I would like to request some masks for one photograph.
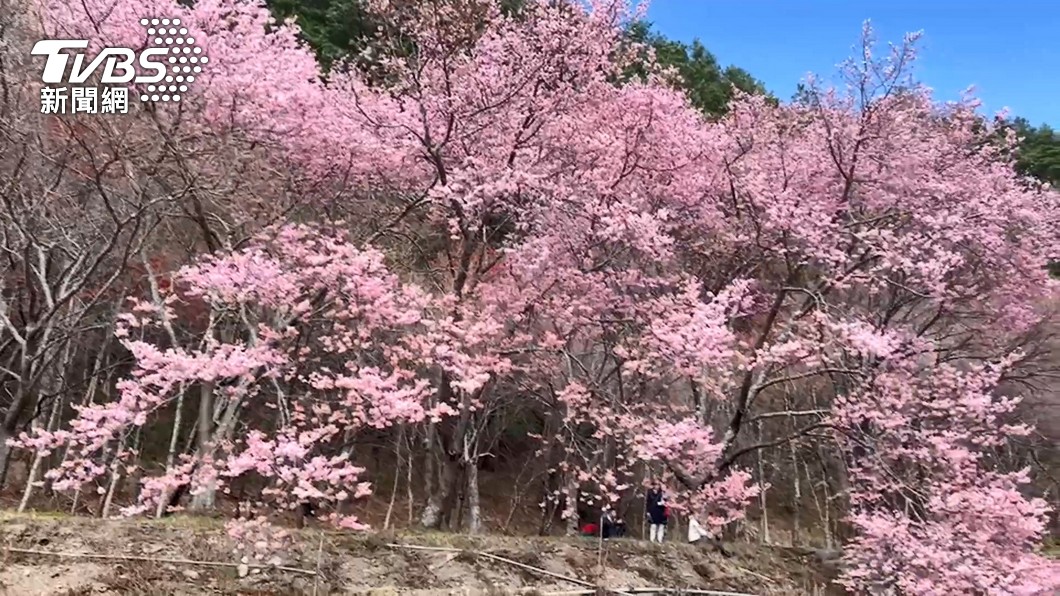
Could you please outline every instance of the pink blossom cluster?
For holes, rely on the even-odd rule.
[[[855,483],[850,495],[854,509],[850,522],[859,531],[848,550],[844,583],[851,588],[867,586],[919,594],[942,594],[1002,591],[1013,594],[1043,594],[1060,586],[1060,564],[1038,553],[1049,509],[1041,498],[1027,498],[1022,489],[1029,481],[1028,470],[1005,472],[996,470],[990,455],[1010,437],[1027,434],[1026,427],[1006,423],[1018,400],[996,396],[994,389],[1001,375],[1019,355],[998,364],[958,366],[924,361],[923,341],[910,341],[884,362],[865,393],[841,399],[833,417],[849,438],[850,472]]]
[[[290,552],[293,542],[293,538],[289,532],[270,524],[267,518],[260,516],[231,519],[225,523],[225,529],[228,536],[233,543],[233,549],[239,561],[244,564],[271,565],[280,565],[285,562],[283,557]]]

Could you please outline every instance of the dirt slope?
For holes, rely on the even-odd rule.
[[[763,595],[821,594],[825,579],[813,569],[809,558],[792,550],[733,545],[733,558],[683,544],[656,546],[642,541],[617,540],[600,543],[590,539],[524,538],[492,536],[475,538],[446,534],[341,534],[313,528],[299,531],[297,543],[285,562],[292,570],[252,570],[242,578],[228,542],[216,521],[196,517],[157,521],[131,520],[112,521],[0,514],[0,593],[16,596],[151,594],[477,594],[552,593],[589,588],[555,576],[559,575],[613,589],[654,587],[707,589]],[[60,557],[45,553],[86,553],[108,558]],[[215,561],[229,566],[196,565],[192,561]],[[395,543],[421,548],[399,548]]]

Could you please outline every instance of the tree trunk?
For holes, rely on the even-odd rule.
[[[424,442],[425,464],[425,486],[427,502],[421,515],[420,521],[421,527],[433,529],[440,525],[442,505],[445,495],[439,494],[445,484],[441,479],[442,474],[439,468],[444,466],[442,458],[438,457],[437,432],[436,424],[431,421],[428,426]]]
[[[182,424],[183,405],[185,392],[182,386],[180,392],[176,401],[174,419],[166,460],[165,473],[169,473],[172,469],[175,462],[178,439]],[[155,513],[155,518],[161,518],[165,510],[167,502],[169,501],[168,490],[160,496]]]
[[[761,527],[760,539],[763,544],[770,544],[769,525],[767,504],[767,489],[762,489],[759,495],[759,499],[761,511],[761,517],[760,521]],[[760,448],[757,452],[757,469],[759,481],[763,487],[766,483],[764,471],[765,470],[762,455],[762,451]],[[758,442],[761,443],[762,437],[761,423],[758,424]]]
[[[441,522],[443,505],[446,496],[445,492],[449,486],[444,482],[445,455],[440,443],[439,424],[433,421],[428,421],[423,443],[425,460],[424,467],[425,490],[427,501],[420,517],[420,525],[425,528],[432,529],[438,528]],[[442,402],[449,396],[448,379],[443,371],[439,375],[439,387],[435,395],[431,396],[428,406],[433,407]]]
[[[57,367],[53,367],[45,373],[45,385],[47,394],[53,396],[49,416],[44,428],[48,432],[54,432],[58,426],[64,404],[63,385],[63,376],[69,368],[73,341],[66,341]],[[39,451],[34,454],[33,461],[28,475],[25,490],[18,511],[23,512],[31,497],[35,479],[44,458]]]
[[[579,486],[573,469],[568,469],[567,474],[568,476],[566,490],[566,495],[567,503],[563,514],[566,522],[566,536],[575,536],[578,532],[578,496]]]
[[[467,488],[468,533],[473,535],[481,533],[482,527],[478,470],[478,459],[476,455],[472,460],[466,463]]]
[[[797,451],[794,440],[789,443],[791,461],[793,473],[793,493],[792,497],[793,503],[792,521],[793,525],[792,533],[791,546],[795,546],[799,539],[801,532],[801,511],[802,497],[799,464]],[[795,427],[793,420],[792,427]]]
[[[410,435],[406,437],[405,445],[407,457],[406,472],[407,512],[407,527],[411,527],[413,523],[414,515],[415,498],[412,486],[413,482],[413,470],[414,462],[413,439]]]
[[[462,515],[463,507],[457,507],[457,500],[461,493],[461,467],[462,459],[454,449],[449,449],[441,443],[446,439],[436,432],[438,440],[430,442],[427,457],[433,461],[437,477],[439,481],[436,490],[431,491],[428,496],[428,503],[421,518],[421,525],[426,528],[452,527],[458,523],[456,517]],[[462,419],[450,438],[451,444],[458,445],[463,441],[466,433],[466,420]]]
[[[421,525],[426,528],[436,528],[443,524],[451,527],[455,521],[453,513],[462,514],[463,507],[454,507],[454,502],[461,491],[460,476],[457,469],[462,460],[460,450],[467,437],[469,423],[473,414],[470,393],[461,391],[460,415],[451,433],[440,433],[437,425],[431,424],[428,428],[427,453],[428,461],[433,456],[437,477],[440,481],[438,488],[428,492],[428,502],[421,517]],[[443,371],[439,375],[439,387],[433,400],[435,404],[447,403],[454,395],[448,374]]]
[[[453,491],[453,503],[447,507],[448,515],[445,516],[445,528],[451,531],[458,530],[463,527],[464,497],[464,489],[468,488],[465,478],[463,463],[459,466],[460,472],[454,479],[456,485]]]
[[[43,460],[42,454],[38,451],[34,455],[32,464],[29,471],[24,492],[18,508],[19,513],[23,513],[31,498],[35,480]],[[51,409],[46,428],[47,432],[54,432],[58,424],[59,414],[62,410],[63,402],[62,396],[58,395],[54,399]]]
[[[400,427],[398,436],[395,441],[395,449],[396,465],[394,471],[394,478],[391,496],[388,505],[384,521],[383,528],[385,530],[389,528],[390,522],[394,507],[401,473],[401,445],[404,439],[404,427]]]
[[[545,536],[549,534],[557,508],[558,501],[554,493],[557,489],[558,479],[558,475],[551,467],[551,459],[546,459],[546,465],[549,465],[549,471],[543,481],[543,497],[541,501],[543,503],[542,514],[538,532],[538,536]]]
[[[15,438],[21,412],[26,406],[27,398],[20,388],[0,425],[0,492],[2,492],[6,484],[6,480],[9,469],[10,459],[12,451],[7,441]]]
[[[18,513],[23,513],[25,510],[32,495],[34,483],[43,458],[38,450],[34,454],[31,465],[28,472],[22,497],[17,510]],[[51,426],[51,421],[54,416],[54,404],[53,407],[53,415],[49,416],[48,431]],[[31,427],[39,430],[39,425],[35,421]]]
[[[6,478],[8,470],[10,454],[10,448],[6,442],[14,436],[4,425],[0,425],[0,492],[2,492],[6,482]]]
[[[143,449],[143,427],[137,427],[133,441],[133,448],[134,458],[132,462],[132,471],[127,476],[128,485],[130,489],[131,500],[138,503],[142,487],[141,483],[143,476],[144,463],[141,458]]]
[[[94,403],[95,394],[99,385],[99,373],[102,369],[103,361],[106,355],[113,336],[113,319],[105,330],[103,343],[96,353],[93,363],[86,377],[88,383],[80,405],[84,407]],[[75,489],[70,512],[74,515],[79,500],[81,487]],[[105,389],[109,384],[113,371],[107,374],[104,384]],[[64,450],[60,461],[65,459],[69,449],[69,445]]]
[[[200,396],[197,433],[198,439],[199,465],[213,465],[208,461],[212,459],[213,403],[213,383],[204,383],[201,387]],[[212,479],[204,486],[196,487],[196,492],[191,499],[190,510],[198,512],[206,512],[214,509],[216,488]],[[207,476],[212,478],[212,473]]]
[[[426,528],[439,528],[452,522],[453,503],[457,495],[456,484],[459,480],[458,467],[455,462],[450,461],[446,456],[436,461],[436,467],[442,468],[439,474],[441,478],[436,490],[428,498],[428,503],[421,518],[421,524]]]
[[[120,441],[118,448],[116,450],[111,464],[112,468],[110,480],[101,512],[100,517],[104,519],[109,518],[114,495],[120,478],[121,458],[124,453],[126,439],[123,437]]]

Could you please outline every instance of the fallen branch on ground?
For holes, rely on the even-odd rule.
[[[90,553],[69,553],[32,549],[23,549],[4,546],[3,550],[6,552],[42,555],[66,558],[83,558],[109,560],[118,560],[208,566],[238,568],[242,567],[264,569],[273,569],[312,576],[316,576],[317,572],[300,568],[276,565],[251,564],[183,559],[157,558],[127,555],[114,555]]]
[[[397,549],[420,550],[461,554],[465,552],[474,555],[495,560],[536,573],[570,582],[591,589],[553,592],[546,592],[546,596],[572,596],[593,595],[599,593],[600,587],[596,586],[589,582],[549,571],[541,568],[529,565],[490,553],[449,547],[438,547],[402,544],[388,543],[388,547]],[[711,590],[689,589],[681,589],[656,587],[654,588],[626,588],[622,589],[604,588],[607,593],[628,596],[636,594],[666,593],[677,592],[684,594],[689,594],[709,596],[756,596],[752,594]],[[447,560],[443,565],[451,561],[454,557]],[[531,587],[526,590],[536,590]],[[748,572],[754,575],[759,575],[752,572]]]
[[[777,582],[769,577],[751,570],[745,567],[739,565],[733,564],[736,568],[746,573],[763,580],[764,581],[775,584]]]
[[[720,592],[712,590],[697,590],[689,588],[626,588],[625,592],[632,594],[701,594],[705,596],[756,596],[753,594],[746,594],[742,592]],[[565,592],[545,592],[545,596],[590,596],[598,592],[594,590],[573,590]]]
[[[91,553],[70,553],[8,547],[4,546],[3,551],[14,553],[51,556],[65,558],[80,558],[147,562],[237,568],[242,567],[264,569],[273,569],[313,576],[320,575],[315,571],[286,566],[231,563],[227,562],[147,557],[128,555],[114,555]],[[439,551],[459,554],[464,552],[512,565],[540,574],[573,583],[591,589],[567,591],[547,592],[547,596],[585,596],[597,594],[600,589],[589,582],[522,563],[490,553],[453,548],[397,544],[387,544],[388,547],[399,549]],[[710,590],[655,587],[649,588],[604,589],[609,593],[627,596],[638,594],[667,593],[677,591],[684,594],[712,596],[755,596],[752,594]]]
[[[388,547],[397,549],[422,550],[442,552],[459,553],[466,552],[473,555],[491,559],[515,566],[543,575],[566,581],[584,587],[596,589],[598,587],[589,582],[536,567],[528,565],[503,557],[484,552],[448,547],[436,547],[391,543],[387,543]],[[619,594],[628,594],[621,591],[615,591]]]

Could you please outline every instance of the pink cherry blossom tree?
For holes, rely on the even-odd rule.
[[[629,500],[649,469],[668,484],[675,506],[716,531],[743,517],[756,495],[765,513],[764,477],[748,465],[751,454],[776,460],[774,449],[812,445],[842,459],[835,481],[851,532],[844,582],[851,590],[950,593],[1000,587],[1012,593],[1043,593],[1057,587],[1056,567],[1036,554],[1045,506],[1020,492],[1029,477],[997,456],[1009,439],[1026,431],[1012,419],[1015,402],[995,390],[1008,372],[1031,368],[1036,351],[1025,351],[1057,290],[1041,265],[1057,248],[1058,197],[1015,176],[1006,146],[969,100],[941,106],[908,76],[914,38],[877,57],[870,30],[836,86],[810,79],[798,100],[780,106],[759,97],[738,97],[725,119],[707,122],[649,61],[644,77],[629,79],[624,67],[643,52],[625,42],[622,29],[639,14],[620,1],[536,2],[509,16],[492,0],[368,3],[383,25],[373,47],[403,49],[372,61],[376,72],[338,68],[324,81],[293,26],[273,23],[261,3],[211,0],[184,9],[167,0],[131,5],[100,0],[73,5],[45,2],[42,21],[53,30],[133,43],[143,37],[137,22],[145,9],[180,16],[205,44],[213,67],[184,104],[140,111],[132,125],[166,174],[150,177],[174,208],[183,209],[207,255],[178,271],[171,286],[125,308],[118,333],[136,363],[115,401],[82,407],[68,430],[38,430],[20,440],[34,449],[67,448],[65,461],[47,475],[60,488],[98,485],[108,495],[119,476],[139,465],[133,434],[185,402],[199,404],[194,447],[171,449],[163,474],[146,473],[137,510],[165,510],[179,486],[191,486],[198,506],[208,506],[213,494],[252,477],[266,486],[262,499],[281,509],[309,500],[329,505],[341,525],[357,526],[339,507],[368,490],[349,448],[358,428],[420,425],[425,466],[423,526],[455,525],[457,493],[466,495],[470,532],[483,530],[477,474],[499,411],[512,402],[542,415],[541,454],[556,478],[546,497],[566,501],[568,528],[573,528],[580,499],[608,508]],[[176,217],[166,232],[181,239],[188,224]],[[206,307],[203,317],[179,319],[194,303]],[[337,213],[351,215],[350,224],[322,225]],[[137,181],[148,160],[128,169]],[[178,445],[179,417],[169,444]]]
[[[933,345],[910,340],[876,369],[870,395],[843,396],[834,415],[838,427],[845,434],[851,453],[853,525],[859,532],[849,547],[848,568],[842,581],[849,587],[927,594],[998,590],[1014,594],[1037,594],[1060,585],[1060,566],[1034,552],[1042,537],[1047,506],[1040,498],[1027,498],[1020,489],[1028,482],[1028,470],[1008,471],[998,468],[994,454],[1011,436],[1025,435],[1029,429],[1005,423],[1019,399],[1003,399],[991,395],[1004,370],[1013,361],[961,367],[945,363],[934,363]]]
[[[1043,502],[1019,495],[1027,474],[1003,470],[991,453],[1020,430],[1005,419],[1014,404],[994,391],[1002,366],[1028,366],[1027,359],[1012,355],[1013,347],[1025,342],[1057,288],[1041,265],[1043,256],[1056,252],[1056,232],[1049,223],[1057,207],[1056,195],[1028,188],[1014,173],[1002,147],[986,141],[992,131],[976,115],[974,102],[939,106],[904,74],[914,56],[911,39],[881,58],[874,57],[870,30],[866,30],[861,56],[843,69],[845,89],[824,88],[812,80],[803,99],[779,110],[754,100],[738,103],[726,123],[733,142],[728,165],[731,204],[718,203],[734,233],[722,233],[735,252],[724,258],[712,247],[693,256],[715,271],[715,263],[750,262],[757,272],[756,289],[766,307],[750,321],[752,333],[721,455],[723,469],[753,448],[769,446],[739,440],[750,420],[773,421],[770,394],[786,386],[811,388],[813,378],[829,389],[832,416],[806,423],[786,440],[810,437],[828,428],[848,455],[846,486],[856,538],[850,545],[845,584],[855,590],[897,590],[904,593],[950,593],[1004,586],[1013,593],[1046,593],[1057,586],[1056,565],[1034,554],[1042,531]],[[951,566],[963,555],[958,543],[978,545],[969,565]],[[958,517],[956,508],[973,494],[981,506]],[[1007,512],[982,507],[994,498]]]
[[[198,449],[160,474],[144,478],[139,504],[126,512],[152,511],[166,503],[171,490],[188,483],[193,494],[207,497],[241,477],[254,476],[266,485],[261,498],[284,510],[306,501],[336,506],[367,494],[368,488],[345,448],[352,433],[363,427],[384,428],[398,421],[416,422],[433,414],[422,405],[428,382],[417,377],[413,367],[423,349],[420,325],[427,299],[416,290],[403,287],[384,265],[379,252],[359,250],[337,234],[298,225],[272,230],[241,251],[203,260],[178,272],[173,289],[159,304],[139,302],[122,315],[118,335],[137,363],[131,376],[119,384],[119,400],[80,408],[68,431],[40,432],[21,438],[24,445],[46,450],[66,446],[66,459],[47,475],[60,490],[105,480],[104,454],[115,452],[109,467],[130,469],[135,463],[127,438],[193,388],[200,387],[199,403],[217,423],[206,435],[200,428]],[[173,345],[161,341],[183,302],[203,300],[211,313],[204,329],[191,329]],[[342,526],[359,527],[354,517],[331,514]]]

